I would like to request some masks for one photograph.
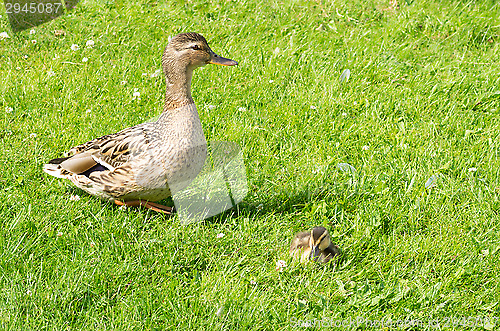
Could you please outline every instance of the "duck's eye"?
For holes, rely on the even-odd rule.
[[[200,47],[197,45],[193,45],[192,48],[194,50],[200,50]]]

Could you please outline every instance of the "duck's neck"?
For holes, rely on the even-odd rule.
[[[166,92],[163,111],[166,112],[173,112],[177,109],[182,109],[185,105],[194,104],[191,94],[191,81],[193,72],[193,68],[186,68],[178,69],[174,66],[167,66],[165,71],[166,83]]]

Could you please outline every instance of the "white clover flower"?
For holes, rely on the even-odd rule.
[[[141,95],[139,91],[138,92],[138,88],[134,88],[133,96],[133,100],[139,99],[140,101],[140,95]]]
[[[76,51],[80,49],[78,48],[80,48],[78,44],[72,44],[70,48],[72,49],[70,50]]]
[[[24,60],[28,59],[28,55],[23,55],[23,59],[26,59]]]
[[[58,237],[61,237],[63,234],[60,230],[57,234]]]
[[[150,77],[152,78],[157,77],[159,76],[162,70],[160,69],[157,70],[153,73],[152,73]]]
[[[16,70],[21,70],[21,67],[16,67]]]
[[[69,199],[71,201],[78,201],[80,200],[80,196],[78,195],[71,195]]]
[[[274,80],[269,80],[269,83],[272,83],[270,84],[274,83]]]
[[[124,80],[120,82],[121,85],[125,85],[127,82],[128,81]]]
[[[83,61],[84,63],[88,61],[88,59],[89,58],[85,57],[82,59],[82,63]]]
[[[362,150],[366,151],[370,149],[371,148],[367,145],[364,145],[362,148]]]
[[[472,167],[468,169],[468,172],[473,173],[471,172],[476,172],[478,169],[476,167]]]
[[[86,43],[86,47],[93,47],[95,44],[93,40],[88,40]]]
[[[257,285],[256,281],[252,280],[250,280],[250,284],[253,285]]]
[[[36,30],[35,29],[31,29],[29,33],[31,34],[35,34],[36,32]]]
[[[32,45],[33,44],[36,44],[38,42],[35,40],[31,40]]]
[[[311,104],[310,109],[313,110],[317,109],[317,107],[312,105]]]
[[[6,107],[6,110],[4,110],[8,113],[12,113],[13,112],[13,108],[11,107]]]
[[[276,263],[276,269],[278,272],[282,272],[284,268],[288,267],[287,266],[286,262],[283,260],[278,260]]]
[[[37,134],[35,133],[31,133],[30,136],[30,138],[36,138],[37,136]]]
[[[0,35],[0,40],[1,40],[5,39],[10,38],[10,37],[7,32],[1,32]]]
[[[224,233],[220,233],[215,236],[220,239],[220,238],[224,237],[225,234]]]
[[[247,109],[243,107],[239,107],[238,110],[238,111],[242,112],[246,112],[247,110]]]
[[[348,114],[345,112],[344,111],[341,115],[344,117],[346,117]]]

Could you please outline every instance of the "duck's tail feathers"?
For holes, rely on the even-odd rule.
[[[56,158],[49,161],[49,164],[60,164],[64,161],[70,158],[68,157],[63,157],[61,158]]]
[[[63,168],[58,164],[53,163],[49,163],[44,165],[43,170],[46,173],[52,176],[59,178],[68,179],[71,174],[71,173],[66,170]],[[55,160],[50,161],[51,162]]]

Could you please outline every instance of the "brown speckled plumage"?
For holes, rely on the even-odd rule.
[[[162,63],[167,85],[163,112],[156,122],[143,123],[90,141],[72,148],[66,153],[66,157],[51,160],[44,167],[44,171],[53,176],[71,180],[74,184],[89,193],[105,199],[113,200],[117,199],[125,201],[142,200],[157,201],[163,199],[188,186],[201,170],[206,158],[206,142],[200,119],[191,95],[190,87],[193,70],[208,63],[227,65],[236,65],[234,61],[222,58],[211,51],[204,37],[195,33],[186,33],[175,36],[165,49],[162,59]]]

